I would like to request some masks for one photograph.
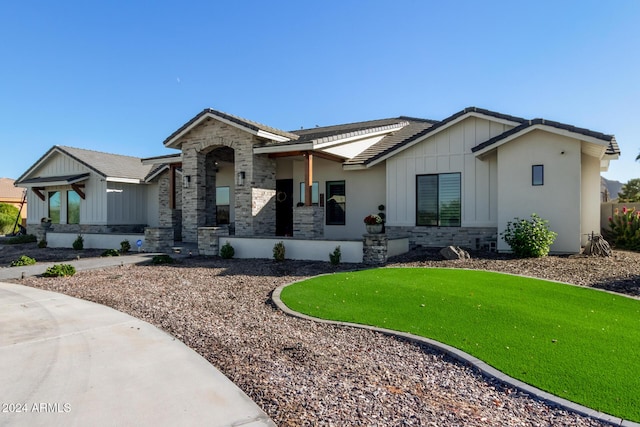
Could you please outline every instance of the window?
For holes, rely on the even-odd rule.
[[[58,224],[60,223],[61,205],[61,199],[60,192],[56,191],[48,192],[48,216],[51,220],[52,223]]]
[[[216,187],[216,221],[218,225],[229,224],[230,220],[230,187],[226,186],[224,187]]]
[[[326,188],[327,199],[326,206],[326,225],[345,225],[346,217],[345,211],[346,207],[346,190],[345,181],[326,181]]]
[[[80,198],[79,194],[75,191],[69,190],[71,191],[67,191],[67,224],[80,224]]]
[[[544,185],[544,166],[542,165],[533,165],[532,168],[532,185],[535,186],[539,186]]]
[[[318,204],[319,202],[319,185],[317,181],[312,182],[312,199],[311,203],[314,204]],[[300,201],[301,203],[305,203],[305,182],[301,182],[300,185]]]
[[[448,173],[446,174],[420,175],[416,176],[416,225],[421,226],[442,226],[459,227],[461,224],[461,173]]]

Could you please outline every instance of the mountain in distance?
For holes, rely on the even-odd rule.
[[[609,201],[614,200],[618,198],[618,194],[621,190],[624,183],[617,181],[613,180],[609,180],[601,176],[601,187],[602,201]],[[608,194],[608,198],[604,198],[604,194]]]

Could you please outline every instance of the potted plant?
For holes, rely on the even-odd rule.
[[[377,214],[369,214],[364,218],[364,222],[366,227],[367,233],[372,234],[378,234],[382,232],[383,224],[383,220],[381,216]]]
[[[41,218],[41,227],[46,230],[50,228],[52,224],[52,222],[51,218],[46,217],[42,217],[44,218]]]

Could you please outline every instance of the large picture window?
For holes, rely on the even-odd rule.
[[[51,220],[52,223],[58,224],[60,223],[61,207],[61,196],[60,192],[56,191],[48,192],[48,216]]]
[[[326,225],[345,225],[346,219],[346,190],[345,181],[326,181],[326,193],[327,197],[326,206]]]
[[[71,191],[67,191],[67,224],[80,224],[80,198],[79,194],[75,191],[69,190]]]
[[[229,224],[230,220],[230,187],[225,186],[223,187],[216,187],[216,221],[218,225]]]
[[[461,224],[461,173],[447,173],[443,174],[421,175],[416,176],[416,225],[421,226],[430,226],[459,227]]]

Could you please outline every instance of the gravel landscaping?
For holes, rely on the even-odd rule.
[[[357,265],[332,266],[327,262],[286,261],[278,264],[272,260],[229,260],[196,257],[180,259],[176,264],[165,266],[142,265],[117,267],[77,274],[69,278],[26,278],[17,283],[56,291],[107,305],[149,322],[167,331],[201,354],[243,390],[280,426],[320,425],[325,426],[418,426],[598,426],[602,423],[548,405],[497,382],[487,380],[472,368],[430,349],[370,331],[327,325],[290,317],[277,310],[270,299],[271,292],[280,285],[322,273],[364,267]],[[640,295],[640,254],[616,250],[611,258],[571,256],[518,260],[492,254],[472,254],[473,259],[465,261],[442,261],[435,250],[421,249],[391,260],[389,266],[477,268],[521,274]],[[0,251],[1,266],[7,264]]]

